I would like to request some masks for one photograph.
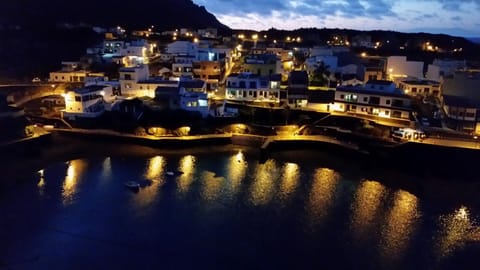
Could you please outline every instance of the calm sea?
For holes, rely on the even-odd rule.
[[[355,162],[330,161],[327,154],[303,151],[292,151],[274,155],[264,163],[259,163],[256,156],[241,148],[229,151],[176,154],[172,153],[143,157],[125,155],[75,159],[52,163],[41,170],[28,173],[29,177],[3,193],[0,199],[0,268],[11,269],[478,269],[480,262],[480,200],[462,199],[462,183],[442,182],[440,189],[408,182],[422,181],[422,177],[403,175],[395,170],[375,173],[355,167]],[[142,186],[138,192],[130,191],[123,183],[134,180]],[[182,171],[179,175],[169,176],[166,171]]]

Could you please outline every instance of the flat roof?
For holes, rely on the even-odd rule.
[[[106,86],[102,85],[90,85],[81,88],[75,89],[74,92],[80,94],[84,94],[93,92],[97,92],[102,90],[105,89]]]
[[[397,97],[400,98],[410,99],[410,97],[400,92],[401,91],[397,89],[395,89],[399,91],[390,92],[377,90],[370,90],[363,87],[349,86],[339,86],[341,87],[337,87],[336,91],[348,92],[355,93],[365,94],[381,96]]]

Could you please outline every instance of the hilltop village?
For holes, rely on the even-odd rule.
[[[128,31],[121,27],[107,28],[94,27],[94,31],[103,35],[103,41],[85,49],[85,55],[79,59],[65,59],[58,70],[51,70],[47,77],[38,76],[25,83],[13,83],[7,92],[1,92],[0,116],[9,130],[2,135],[3,141],[35,136],[35,132],[46,132],[64,129],[87,130],[109,130],[137,136],[158,137],[215,134],[251,134],[287,136],[357,134],[374,137],[383,141],[399,142],[410,141],[429,143],[429,138],[436,138],[435,144],[473,148],[477,147],[477,136],[480,131],[479,118],[480,96],[476,90],[480,80],[480,72],[468,60],[461,57],[464,48],[456,46],[455,39],[446,47],[429,40],[414,44],[401,44],[395,51],[414,51],[436,56],[431,63],[411,59],[408,55],[384,55],[376,52],[392,46],[388,37],[377,40],[366,34],[348,36],[340,33],[331,35],[326,42],[318,44],[306,44],[303,36],[286,35],[270,37],[267,32],[237,31],[231,35],[221,35],[216,28],[194,29],[182,28],[159,32],[152,26],[143,30]]]

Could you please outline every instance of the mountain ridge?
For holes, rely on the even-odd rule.
[[[66,1],[56,0],[16,0],[1,4],[0,13],[0,24],[5,26],[16,25],[28,28],[51,27],[61,23],[84,24],[88,25],[110,27],[119,25],[128,28],[145,28],[151,25],[155,26],[160,30],[166,30],[174,28],[192,28],[190,27],[203,28],[212,27],[226,30],[230,28],[219,22],[215,16],[207,11],[204,6],[200,6],[194,3],[190,0],[144,0],[139,3],[135,3],[132,5],[125,5],[121,2],[113,0],[82,0],[78,6]]]

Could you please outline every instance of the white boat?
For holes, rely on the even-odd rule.
[[[166,174],[168,176],[175,176],[183,174],[183,172],[181,171],[176,170],[178,171],[167,171]]]
[[[140,184],[138,182],[134,181],[127,181],[126,183],[125,181],[125,185],[128,189],[129,188],[133,190],[138,190],[140,188]]]

